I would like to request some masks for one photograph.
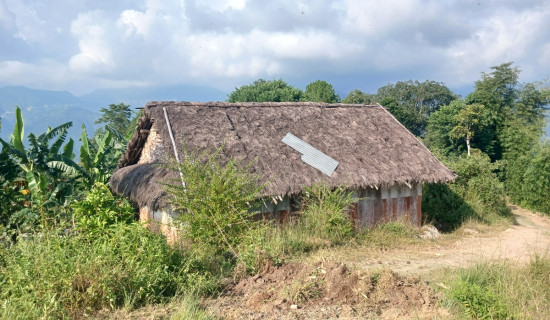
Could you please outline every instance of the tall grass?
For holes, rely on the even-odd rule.
[[[469,319],[550,319],[550,265],[550,258],[546,256],[534,256],[527,266],[519,266],[508,263],[485,262],[458,272],[454,271],[446,276],[446,280],[450,287],[445,292],[449,304],[458,314]]]
[[[146,304],[166,301],[184,288],[186,278],[184,273],[186,260],[181,253],[169,247],[163,237],[151,233],[139,224],[124,225],[120,224],[111,235],[90,240],[79,237],[67,237],[52,233],[36,234],[25,240],[21,240],[4,254],[3,263],[0,267],[0,317],[4,319],[16,319],[23,318],[34,319],[65,318],[78,316],[105,308],[114,309],[122,306],[132,308]]]

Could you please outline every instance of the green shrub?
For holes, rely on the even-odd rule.
[[[51,233],[32,236],[28,239],[22,239],[5,253],[3,266],[0,265],[0,317],[5,319],[36,318],[65,318],[92,312],[99,309],[125,306],[131,308],[146,304],[165,301],[184,288],[187,279],[183,273],[186,261],[181,253],[169,247],[163,237],[150,232],[137,223],[127,225],[121,224],[115,225],[109,234],[101,235],[92,240],[80,237],[66,237]]]
[[[479,152],[473,152],[470,157],[463,156],[455,159],[447,159],[445,163],[459,175],[455,182],[447,185],[426,185],[423,191],[423,210],[428,220],[445,229],[456,229],[466,218],[472,218],[485,223],[492,223],[511,216],[511,212],[506,204],[506,195],[503,184],[499,180],[495,172],[498,168],[497,164],[491,163],[488,156]]]
[[[75,202],[72,206],[77,229],[90,235],[98,235],[104,233],[113,228],[116,228],[118,223],[130,223],[134,221],[135,210],[126,199],[117,197],[113,195],[105,184],[97,182],[91,189],[82,200]]]
[[[446,231],[451,231],[459,227],[467,218],[476,216],[475,212],[470,205],[468,205],[464,199],[454,191],[450,185],[446,184],[432,184],[430,183],[423,186],[422,209],[424,218],[427,222],[435,225],[438,229]]]
[[[171,202],[174,208],[181,213],[179,216],[184,227],[185,225],[184,236],[189,238],[194,245],[208,245],[220,252],[228,251],[238,257],[237,248],[259,222],[252,219],[255,213],[251,210],[259,197],[262,187],[259,175],[249,173],[249,166],[232,159],[223,165],[221,158],[222,146],[215,150],[208,149],[202,152],[189,151],[184,147],[185,154],[180,164],[174,161],[168,167],[180,173],[185,185],[179,180],[174,181],[172,185],[166,185],[168,192],[172,195]]]
[[[332,190],[327,184],[317,184],[313,186],[306,188],[304,192],[300,221],[299,222],[308,234],[329,240],[331,243],[338,244],[348,240],[353,234],[353,224],[347,212],[350,208],[351,204],[359,200],[354,198],[350,192],[341,187],[336,188]]]

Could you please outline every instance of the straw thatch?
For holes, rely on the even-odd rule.
[[[436,159],[427,148],[397,121],[386,109],[379,105],[358,105],[311,103],[232,103],[150,102],[143,110],[143,115],[125,153],[111,179],[111,187],[117,193],[128,196],[140,206],[146,205],[155,209],[165,204],[163,188],[158,182],[166,182],[167,177],[177,178],[177,174],[162,167],[147,162],[159,160],[158,154],[173,156],[174,152],[163,110],[166,108],[178,148],[181,156],[183,138],[189,149],[215,148],[226,141],[222,156],[226,159],[230,157],[241,159],[246,163],[254,161],[253,170],[262,174],[267,186],[263,193],[267,196],[279,196],[295,194],[301,191],[303,187],[323,180],[334,186],[345,185],[352,189],[429,182],[445,182],[454,180],[456,175]],[[280,141],[289,132],[293,134],[339,162],[339,166],[330,177],[302,161],[300,153]],[[146,143],[151,132],[155,132],[155,141]]]

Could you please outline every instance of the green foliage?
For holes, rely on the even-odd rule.
[[[92,240],[76,237],[64,237],[54,233],[47,233],[20,241],[8,251],[0,268],[0,319],[19,319],[24,318],[35,319],[66,318],[85,315],[98,309],[124,307],[133,308],[149,303],[162,302],[180,291],[186,280],[184,272],[185,259],[181,254],[167,245],[164,238],[147,231],[139,223],[128,225],[119,224],[109,235],[100,235]]]
[[[529,125],[540,125],[544,116],[543,111],[550,101],[550,91],[539,84],[531,83],[520,85],[517,80],[521,71],[510,62],[493,67],[491,73],[482,73],[482,78],[476,82],[475,90],[466,97],[466,103],[470,104],[477,103],[484,105],[487,116],[487,125],[481,134],[487,139],[478,142],[478,148],[489,154],[492,160],[500,160],[507,151],[503,141],[506,137],[507,124],[511,122],[521,123]]]
[[[458,177],[454,183],[447,185],[440,185],[426,184],[423,191],[422,207],[428,221],[431,221],[439,227],[446,230],[452,230],[458,227],[465,219],[470,218],[489,224],[510,217],[510,211],[506,204],[506,196],[503,185],[499,180],[495,172],[499,167],[490,161],[488,157],[476,151],[469,157],[461,157],[454,159],[447,159],[446,164],[457,173]]]
[[[465,139],[467,146],[467,150],[468,156],[470,156],[471,150],[470,142],[473,137],[475,133],[479,132],[480,130],[485,124],[484,118],[485,118],[484,106],[480,104],[471,104],[463,107],[458,113],[455,117],[456,124],[453,128],[450,133],[451,137],[459,138]]]
[[[199,302],[200,298],[190,294],[186,294],[178,303],[178,309],[175,313],[171,315],[170,320],[214,320],[218,318],[210,314],[210,312],[204,310],[201,306]]]
[[[430,150],[440,152],[443,156],[458,155],[465,149],[462,141],[451,135],[451,132],[456,125],[456,118],[465,104],[462,100],[456,99],[447,105],[441,106],[441,108],[430,115],[427,125],[427,132],[424,138],[424,142]],[[474,147],[475,145],[475,141],[473,141]]]
[[[447,277],[450,284],[450,289],[444,293],[453,305],[458,306],[459,316],[471,319],[547,319],[550,315],[550,307],[548,303],[550,296],[550,261],[549,257],[534,256],[528,265],[524,266],[512,265],[508,263],[483,263],[457,272],[453,270],[451,275]]]
[[[8,143],[0,138],[0,142],[3,146],[2,153],[6,152],[9,156],[10,161],[18,165],[20,169],[20,178],[25,181],[30,193],[27,204],[28,208],[17,210],[21,205],[14,205],[10,213],[12,221],[19,221],[15,225],[20,226],[24,225],[31,229],[33,225],[39,223],[42,228],[58,224],[67,212],[66,204],[73,192],[71,177],[75,177],[79,167],[72,159],[72,139],[61,150],[66,138],[68,128],[72,125],[71,121],[54,128],[50,128],[45,132],[37,136],[30,132],[28,138],[30,147],[26,149],[23,143],[24,123],[20,108],[16,108],[16,125]]]
[[[326,239],[335,244],[343,243],[353,235],[353,224],[347,213],[352,203],[359,201],[350,192],[341,187],[332,190],[327,184],[317,184],[305,189],[303,199],[300,221],[304,229],[308,230],[310,235]]]
[[[305,101],[318,102],[332,103],[336,103],[340,101],[340,97],[336,94],[334,89],[332,85],[325,81],[321,80],[316,80],[306,86],[306,89],[303,96],[301,100]]]
[[[301,100],[303,93],[301,90],[289,85],[283,79],[275,80],[267,80],[259,79],[248,85],[244,85],[231,92],[228,98],[228,102],[296,102]]]
[[[477,279],[462,278],[453,284],[450,294],[451,298],[459,302],[462,306],[466,315],[472,319],[505,319],[509,318],[509,311],[505,303],[494,291],[495,290],[486,284],[481,285],[475,282]]]
[[[367,93],[363,93],[363,92],[357,89],[353,89],[341,102],[347,104],[369,104],[373,103],[375,99],[373,95]]]
[[[119,158],[125,150],[127,141],[119,133],[108,127],[106,131],[102,133],[96,133],[92,144],[88,138],[85,126],[83,124],[80,140],[82,143],[80,150],[80,164],[83,177],[83,183],[86,188],[89,188],[97,182],[102,183],[107,183],[118,163]]]
[[[182,181],[177,180],[171,185],[166,185],[168,192],[172,195],[171,202],[174,208],[181,213],[180,218],[182,223],[185,227],[184,236],[190,238],[193,243],[208,245],[220,251],[229,251],[238,256],[237,247],[247,235],[259,222],[252,220],[254,213],[251,209],[258,199],[263,186],[259,182],[260,177],[256,174],[251,174],[248,170],[250,164],[246,165],[232,159],[222,166],[221,159],[222,146],[215,150],[207,149],[201,152],[190,151],[184,146],[184,155],[180,164],[174,161],[168,166],[181,174]]]
[[[118,224],[123,223],[129,224],[134,221],[135,210],[126,199],[122,199],[114,196],[110,191],[107,186],[101,183],[95,183],[91,189],[83,199],[72,204],[74,219],[76,223],[76,229],[90,236],[95,236],[109,232],[118,227]]]
[[[414,134],[418,136],[424,135],[429,115],[440,108],[440,106],[448,104],[456,98],[455,94],[443,84],[433,81],[427,81],[423,82],[408,80],[410,81],[399,81],[394,84],[389,84],[378,89],[376,96],[376,100],[389,109],[396,117],[401,122]]]
[[[533,154],[533,156],[528,163],[523,176],[522,194],[520,204],[528,208],[550,214],[550,143],[541,144],[541,145]]]
[[[106,128],[111,128],[122,134],[124,136],[135,128],[132,125],[132,119],[135,113],[134,111],[130,109],[130,105],[127,105],[123,103],[118,104],[111,104],[106,108],[101,108],[100,111],[102,114],[100,118],[95,121],[96,124],[100,124],[104,123]],[[96,134],[101,134],[106,131],[100,129]]]

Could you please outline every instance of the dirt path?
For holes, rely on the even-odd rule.
[[[527,263],[535,254],[544,255],[550,254],[550,219],[513,206],[514,217],[517,223],[505,229],[482,232],[471,229],[463,229],[456,235],[446,235],[436,239],[426,240],[414,245],[406,245],[399,249],[380,250],[369,247],[339,248],[319,252],[302,262],[288,264],[278,268],[271,268],[262,274],[242,280],[222,297],[206,302],[211,311],[228,319],[362,319],[366,318],[385,319],[413,319],[449,318],[448,312],[436,303],[436,293],[421,278],[429,272],[443,268],[467,267],[478,262],[502,259],[517,263]]]
[[[502,231],[496,232],[482,233],[472,229],[464,229],[461,236],[456,239],[439,239],[429,240],[431,244],[379,252],[367,249],[363,252],[353,249],[353,255],[342,252],[331,257],[354,265],[359,269],[390,269],[397,273],[405,275],[420,275],[438,269],[448,267],[465,267],[478,262],[503,259],[516,263],[522,264],[528,262],[535,254],[542,255],[550,255],[550,219],[530,212],[522,208],[512,207],[516,224]]]

